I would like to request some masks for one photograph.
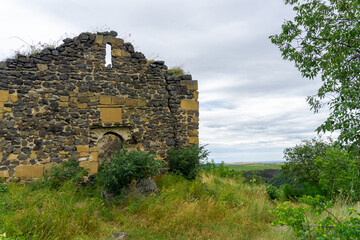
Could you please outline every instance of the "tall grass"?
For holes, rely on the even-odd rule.
[[[73,183],[67,182],[57,190],[44,187],[35,188],[30,185],[16,184],[9,185],[8,192],[0,194],[1,201],[4,202],[0,215],[0,233],[5,233],[12,239],[112,239],[113,232],[127,232],[130,239],[291,239],[290,233],[283,229],[270,226],[273,217],[268,211],[274,208],[274,204],[267,199],[264,185],[250,185],[234,179],[221,177],[210,174],[203,173],[194,180],[187,180],[178,176],[166,175],[157,182],[159,189],[159,194],[146,197],[138,195],[121,196],[116,199],[114,204],[108,204],[100,197],[98,191],[79,187]]]

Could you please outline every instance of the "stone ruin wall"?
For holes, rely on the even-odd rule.
[[[158,158],[166,158],[168,147],[198,143],[198,131],[199,111],[197,81],[193,81],[190,74],[176,78],[167,74],[167,68],[163,61],[148,61],[141,52],[135,52],[133,46],[116,37],[116,32],[84,33],[72,39],[64,39],[63,44],[55,48],[47,48],[28,57],[19,55],[15,58],[0,62],[0,177],[11,178],[40,178],[55,163],[60,163],[69,159],[80,159],[80,165],[89,169],[91,174],[97,172],[99,151],[97,144],[100,138],[109,133],[119,136],[129,148],[135,148],[157,154]],[[106,44],[111,45],[112,66],[105,66]]]

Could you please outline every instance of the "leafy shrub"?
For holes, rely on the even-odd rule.
[[[266,192],[268,196],[271,200],[279,199],[279,193],[276,187],[272,185],[267,185],[266,190]]]
[[[63,161],[60,165],[53,165],[50,172],[50,175],[44,177],[47,179],[48,183],[51,188],[57,188],[62,184],[67,181],[71,181],[77,183],[79,183],[83,181],[83,177],[87,175],[88,171],[82,167],[79,166],[79,161],[75,159],[71,159],[67,161]]]
[[[277,224],[282,226],[286,225],[292,228],[296,236],[305,239],[360,239],[360,231],[358,230],[360,222],[360,214],[352,208],[348,208],[348,218],[344,220],[340,220],[329,211],[334,206],[331,201],[327,202],[320,196],[313,197],[309,196],[305,196],[299,200],[307,205],[292,207],[290,206],[290,202],[286,202],[278,205],[275,211],[270,211],[276,215],[277,219],[272,223],[273,225]],[[310,212],[317,217],[317,222],[311,222],[307,216]],[[325,212],[329,215],[324,218],[319,217]]]
[[[178,174],[188,179],[195,179],[196,175],[199,170],[199,165],[201,160],[206,160],[209,153],[204,146],[192,145],[188,147],[172,148],[168,152],[168,157],[169,171]]]
[[[356,163],[357,161],[357,157],[349,153],[338,148],[333,148],[325,153],[325,156],[316,158],[314,161],[315,165],[319,170],[319,184],[322,189],[326,192],[328,196],[334,199],[341,193],[343,197],[350,197],[352,201],[356,201],[360,199],[360,179],[359,168]]]
[[[149,153],[134,150],[129,152],[125,149],[123,149],[112,156],[111,161],[104,162],[103,167],[99,170],[98,178],[100,185],[104,187],[106,191],[110,192],[114,194],[120,194],[122,189],[128,187],[133,180],[139,180],[148,178],[154,176],[158,174],[158,168],[162,166],[162,162],[155,160],[153,155]]]
[[[313,160],[319,157],[324,157],[327,151],[331,149],[334,144],[331,142],[326,142],[321,140],[315,139],[309,140],[303,140],[301,144],[291,148],[286,148],[284,151],[284,158],[286,162],[282,168],[285,174],[292,175],[295,181],[304,182],[310,182],[308,183],[318,184],[318,180],[320,171]]]

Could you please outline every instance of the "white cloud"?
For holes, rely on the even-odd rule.
[[[216,161],[232,161],[281,160],[283,148],[295,145],[301,139],[315,136],[314,130],[326,117],[326,112],[314,115],[305,101],[305,97],[315,93],[321,82],[304,80],[291,63],[283,61],[277,48],[270,43],[268,36],[280,31],[281,23],[293,15],[288,6],[284,6],[282,1],[265,0],[215,0],[211,1],[201,0],[196,1],[190,0],[175,1],[163,0],[144,0],[124,1],[106,0],[102,1],[86,0],[1,0],[0,5],[0,59],[7,57],[24,44],[18,37],[30,43],[45,42],[57,40],[66,33],[77,35],[83,31],[99,31],[111,28],[130,41],[149,58],[159,58],[166,61],[168,66],[182,65],[199,81],[200,101],[200,141],[208,145]]]

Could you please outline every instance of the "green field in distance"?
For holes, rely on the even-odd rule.
[[[226,164],[231,170],[242,171],[260,170],[267,169],[281,169],[281,166],[285,163],[244,163],[242,164]]]

